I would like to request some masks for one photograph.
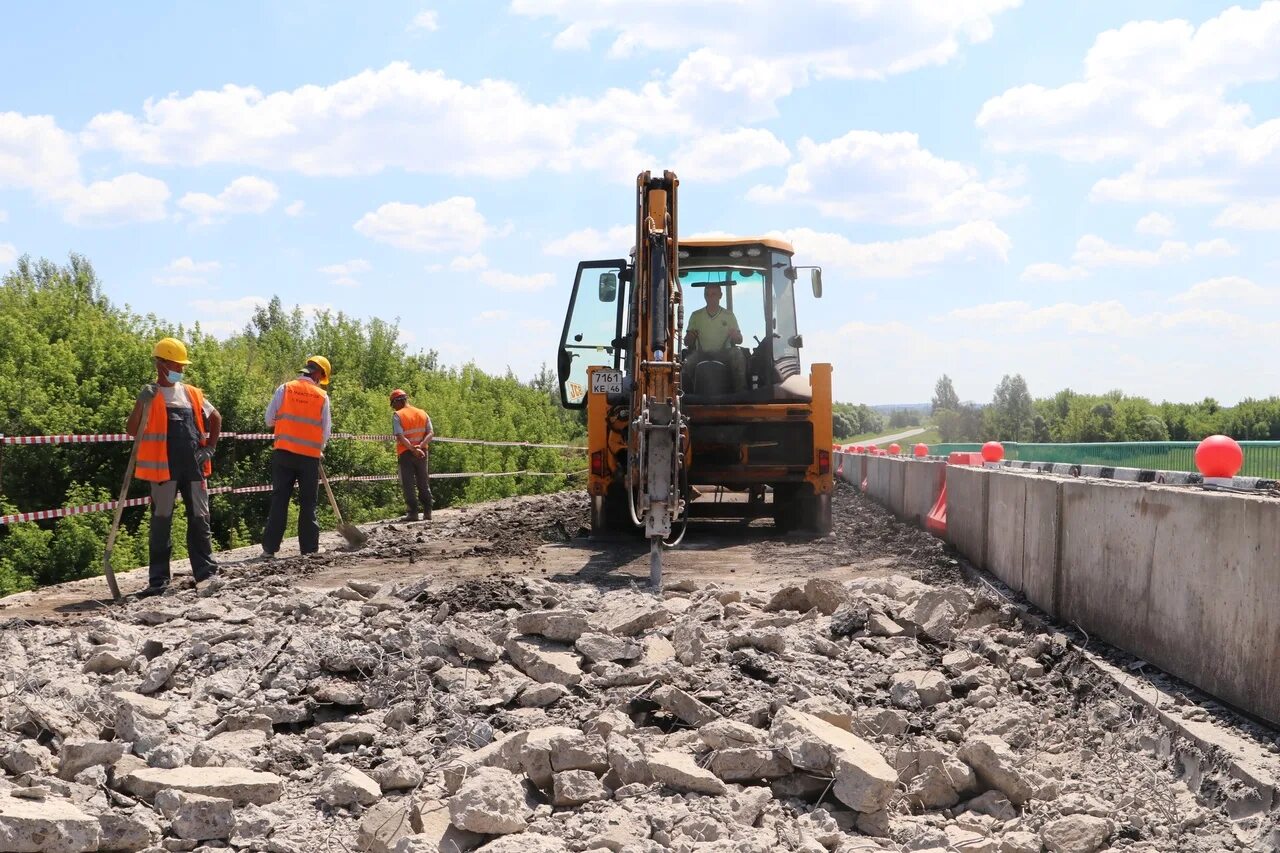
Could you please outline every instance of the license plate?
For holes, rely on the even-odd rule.
[[[591,376],[591,393],[598,394],[621,394],[623,390],[623,372],[616,370],[597,370]]]

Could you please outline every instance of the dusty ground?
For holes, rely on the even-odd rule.
[[[559,582],[586,582],[611,588],[648,584],[649,550],[646,542],[619,537],[602,543],[587,538],[589,513],[585,494],[576,492],[504,500],[486,506],[439,510],[430,524],[381,523],[362,526],[371,535],[368,545],[354,552],[336,532],[321,533],[322,553],[303,560],[298,554],[296,540],[285,540],[276,563],[257,562],[258,546],[222,552],[216,556],[232,577],[285,574],[301,586],[316,588],[339,586],[352,577],[385,579],[414,578],[437,573],[442,577],[459,578],[497,574],[536,577]],[[775,534],[770,522],[694,521],[684,544],[664,556],[664,577],[672,582],[692,578],[746,589],[792,578],[800,567],[810,576],[905,573],[914,577],[955,567],[937,540],[896,522],[844,489],[836,496],[833,536],[821,540]],[[103,578],[93,578],[0,599],[0,618],[64,621],[105,608],[111,601]],[[121,590],[126,596],[147,586],[145,568],[117,575]],[[187,561],[175,561],[172,570],[175,588],[191,588]]]
[[[1013,607],[980,583],[967,582],[945,545],[841,487],[829,538],[777,537],[768,523],[697,523],[681,548],[666,555],[664,596],[648,593],[648,546],[635,540],[588,541],[586,496],[569,493],[438,512],[433,523],[369,525],[370,543],[355,553],[327,534],[322,555],[253,562],[254,550],[221,555],[225,577],[194,592],[188,578],[163,597],[109,606],[101,578],[0,601],[0,849],[82,850],[72,836],[95,826],[129,850],[225,848],[293,853],[315,850],[656,851],[962,851],[966,853],[1276,850],[1276,815],[1223,754],[1183,743],[1093,666],[1068,635],[1020,623]],[[19,847],[12,834],[30,829],[22,804],[79,811],[37,847]],[[1183,697],[1187,718],[1234,728],[1265,756],[1275,736],[1214,706],[1212,716]],[[157,792],[151,773],[179,773],[197,770],[182,794]],[[121,577],[126,592],[145,585],[145,570]]]

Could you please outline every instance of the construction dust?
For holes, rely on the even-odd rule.
[[[582,544],[587,504],[581,493],[514,499],[469,510],[437,525],[383,525],[364,551],[235,567],[220,580],[51,625],[9,621],[0,633],[0,851],[396,851],[764,853],[768,851],[1035,853],[1275,850],[1276,823],[1206,754],[1191,775],[1159,724],[1100,675],[1064,635],[1025,628],[1008,602],[962,580],[944,546],[842,488],[832,536],[823,539],[767,538],[751,546],[753,556],[793,579],[756,589],[682,576],[657,597],[640,587],[546,580],[535,570],[459,578],[450,567],[486,554],[536,566],[545,543]],[[393,559],[417,572],[387,580],[370,569]],[[300,581],[343,571],[344,582],[309,590]],[[840,580],[816,571],[839,566]]]

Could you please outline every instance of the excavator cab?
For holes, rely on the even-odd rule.
[[[593,534],[641,528],[653,543],[651,579],[660,582],[660,547],[678,542],[690,516],[743,519],[772,516],[778,529],[829,533],[833,487],[831,365],[814,363],[806,376],[800,356],[804,343],[797,323],[796,286],[806,268],[813,297],[822,296],[821,269],[794,265],[794,248],[785,241],[766,237],[678,240],[675,195],[678,180],[668,171],[660,179],[647,172],[637,178],[637,241],[630,258],[579,263],[556,357],[562,402],[568,408],[586,409]]]

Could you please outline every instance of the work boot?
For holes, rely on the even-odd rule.
[[[197,574],[192,573],[197,583],[204,582],[220,575],[220,566],[215,563],[211,563],[204,572]]]
[[[397,520],[406,523],[411,522],[418,522],[420,519],[419,513],[415,512],[409,512],[404,516]]]
[[[168,588],[168,584],[161,584],[157,585],[150,585],[136,593],[135,597],[139,599],[147,598],[160,595],[166,592]]]

